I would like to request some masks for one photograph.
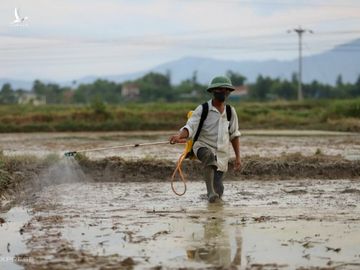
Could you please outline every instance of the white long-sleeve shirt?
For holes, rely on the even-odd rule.
[[[231,107],[231,116],[230,123],[227,119],[226,110],[221,113],[212,105],[212,100],[208,100],[209,109],[208,114],[205,120],[199,136],[196,142],[194,143],[193,148],[195,155],[200,147],[207,147],[215,154],[219,171],[226,172],[228,168],[230,141],[237,137],[242,136],[239,130],[237,113],[233,107]],[[200,122],[202,110],[202,105],[199,105],[195,110],[190,118],[182,129],[185,128],[189,131],[189,138],[194,138]]]

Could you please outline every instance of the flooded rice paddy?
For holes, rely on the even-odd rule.
[[[9,210],[0,214],[0,269],[211,269],[215,268],[226,269],[360,269],[360,182],[356,180],[319,180],[313,179],[264,181],[254,180],[225,181],[225,191],[222,203],[208,204],[205,194],[205,185],[200,178],[188,180],[186,194],[180,198],[172,192],[169,181],[156,179],[139,182],[93,182],[90,176],[83,176],[72,160],[66,168],[60,166],[44,172],[40,178],[49,182],[62,175],[63,179],[55,185],[47,185],[38,190],[31,190],[24,199]],[[162,141],[168,137],[168,133],[140,134],[95,133],[91,134],[54,134],[47,138],[44,134],[25,134],[11,140],[1,136],[1,146],[8,154],[31,153],[39,156],[68,150],[112,146],[116,144]],[[318,149],[328,154],[339,154],[350,159],[359,159],[360,141],[358,136],[341,134],[292,136],[284,133],[281,137],[270,134],[260,136],[256,134],[242,137],[242,156],[247,153],[276,156],[284,152],[296,152],[303,149],[304,154],[312,155]],[[141,148],[125,149],[117,153],[121,157],[127,159],[155,158],[177,159],[182,150],[182,146],[168,146],[149,149]],[[116,155],[115,151],[111,153],[88,153],[92,160],[101,158],[105,155]],[[184,188],[179,184],[178,189]]]
[[[264,269],[293,269],[312,266],[325,267],[338,267],[335,269],[358,269],[360,265],[360,211],[358,206],[360,201],[360,183],[345,180],[327,181],[304,180],[302,181],[281,181],[263,182],[259,181],[225,182],[225,195],[222,203],[208,204],[205,198],[203,183],[199,181],[188,183],[188,192],[182,197],[176,197],[172,192],[168,183],[79,183],[50,186],[34,194],[21,205],[9,211],[6,216],[7,222],[1,228],[1,235],[5,237],[0,250],[2,256],[19,255],[19,263],[30,269],[82,269],[119,266],[125,263],[140,269],[164,266],[171,268],[201,268],[220,266],[225,268],[250,269],[260,265]],[[11,252],[7,252],[7,243],[9,243]]]
[[[290,154],[300,152],[304,155],[312,155],[318,151],[328,155],[340,155],[350,159],[360,159],[360,134],[356,133],[331,132],[321,131],[285,131],[243,131],[241,139],[241,156],[247,156],[256,154],[260,156],[278,156],[284,153]],[[37,156],[45,156],[49,154],[54,154],[63,155],[65,151],[81,150],[94,148],[111,147],[119,145],[128,144],[146,143],[167,140],[175,131],[165,132],[164,131],[156,132],[83,132],[71,133],[72,132],[61,133],[0,134],[0,147],[6,155],[12,155],[27,154]],[[90,158],[96,159],[113,156],[119,156],[126,159],[136,159],[149,158],[157,160],[162,159],[176,160],[183,149],[183,145],[161,145],[161,146],[120,149],[114,149],[103,151],[89,152],[85,154]]]

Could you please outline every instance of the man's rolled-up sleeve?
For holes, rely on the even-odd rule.
[[[200,120],[202,111],[202,107],[200,104],[195,110],[192,115],[188,120],[185,126],[180,129],[181,130],[183,130],[185,128],[188,130],[189,134],[189,138],[193,138],[194,137],[198,127]]]
[[[230,140],[231,142],[234,138],[242,136],[239,130],[238,117],[236,112],[234,108],[232,106],[232,116],[230,122],[230,131],[229,129],[230,136]]]

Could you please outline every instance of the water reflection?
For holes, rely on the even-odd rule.
[[[203,225],[203,230],[194,231],[192,235],[192,245],[188,247],[186,251],[188,260],[210,264],[213,266],[219,266],[227,268],[231,266],[237,266],[241,265],[242,238],[238,227],[235,231],[225,222],[224,213],[224,204],[209,204],[208,209],[209,214]]]

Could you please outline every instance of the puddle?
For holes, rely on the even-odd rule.
[[[358,236],[360,232],[360,225],[356,223],[323,222],[315,221],[288,221],[286,222],[281,222],[261,224],[253,224],[242,229],[243,241],[243,258],[247,265],[254,263],[261,264],[270,264],[287,265],[287,268],[294,269],[300,267],[309,267],[313,266],[322,267],[337,266],[347,264],[357,264],[360,268],[360,249]]]
[[[265,181],[225,182],[224,203],[208,204],[205,198],[205,185],[202,181],[188,183],[188,192],[182,197],[175,196],[172,192],[169,183],[82,183],[51,186],[36,194],[27,206],[32,212],[30,224],[25,231],[27,246],[33,267],[50,267],[52,261],[71,261],[67,269],[79,266],[79,262],[72,257],[82,256],[82,266],[94,256],[105,259],[105,266],[115,258],[121,261],[131,258],[137,267],[144,268],[163,266],[174,268],[185,267],[202,268],[210,266],[233,267],[243,269],[260,265],[267,269],[294,269],[298,267],[325,267],[342,265],[342,269],[355,269],[360,266],[360,249],[359,242],[360,228],[359,207],[360,197],[358,192],[343,192],[351,190],[360,190],[360,183],[346,180],[322,181],[311,180],[295,181]],[[58,254],[63,252],[67,257],[57,258]],[[21,248],[15,252],[25,252]],[[21,265],[30,265],[27,261]]]
[[[23,253],[27,250],[26,248],[25,241],[26,237],[21,234],[20,230],[25,223],[30,220],[30,216],[27,209],[20,207],[14,207],[6,213],[1,213],[0,216],[6,221],[0,227],[0,269],[7,269],[11,270],[22,269],[24,268],[15,263],[22,260],[22,258],[17,258],[16,255]]]

